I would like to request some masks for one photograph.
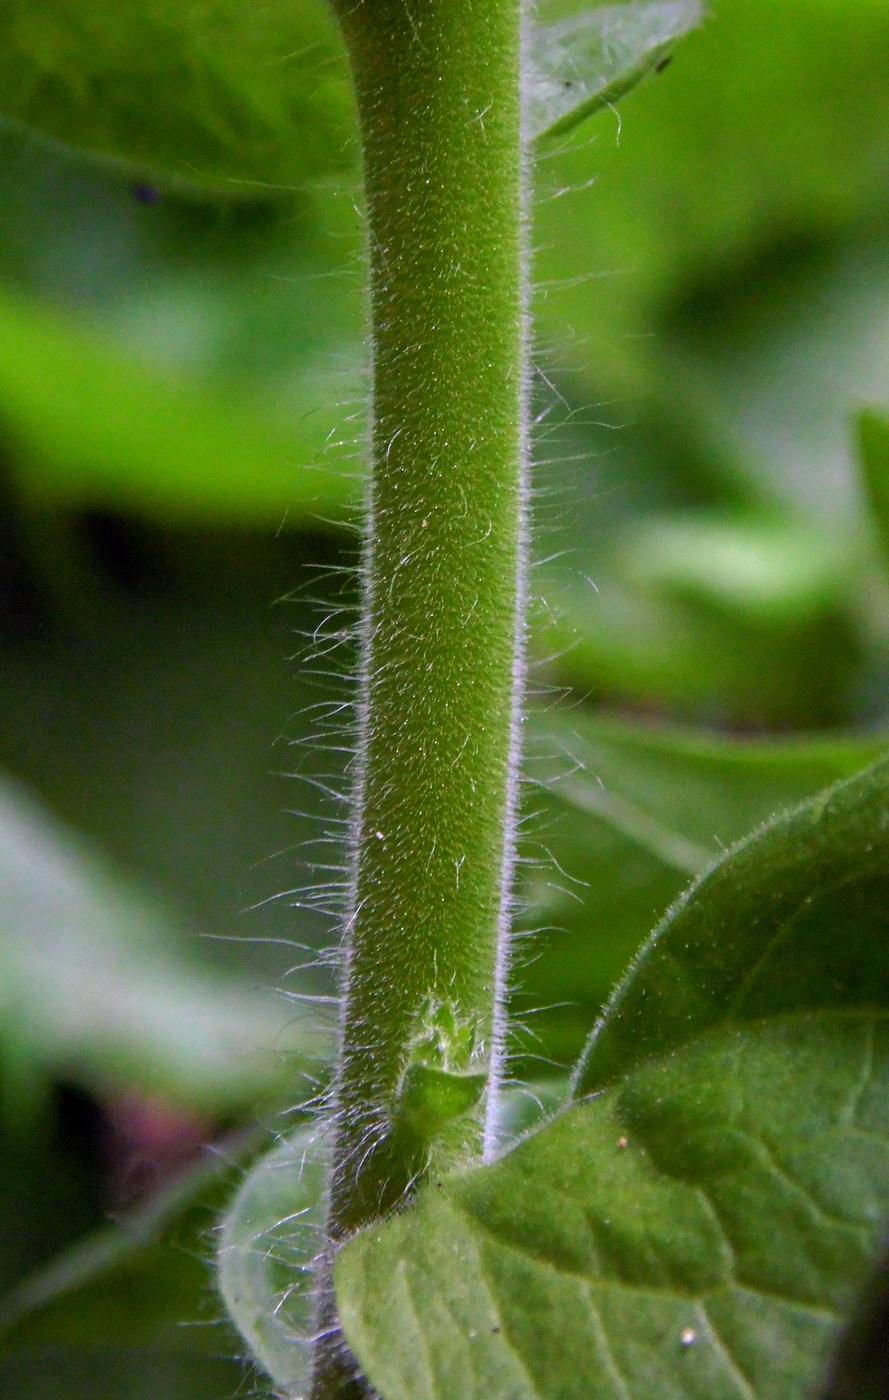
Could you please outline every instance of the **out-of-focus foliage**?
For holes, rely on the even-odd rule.
[[[267,997],[252,996],[238,981],[201,965],[197,941],[186,944],[164,911],[103,868],[93,854],[54,827],[47,814],[8,784],[0,784],[0,1044],[9,1073],[8,1095],[18,1076],[54,1075],[100,1093],[129,1088],[147,1095],[162,1094],[205,1111],[247,1106],[280,1075],[282,1079],[308,1051],[315,1059],[323,1047],[316,1029],[294,1026],[289,1037],[282,1033],[280,1008]]]
[[[149,1400],[156,1395],[180,1395],[190,1400],[218,1400],[219,1395],[234,1392],[248,1374],[210,1280],[215,1221],[259,1139],[256,1135],[223,1141],[148,1203],[113,1223],[99,1225],[7,1292],[0,1307],[0,1376],[6,1392],[77,1400],[120,1395],[129,1400]]]
[[[0,1095],[3,1287],[34,1281],[0,1364],[0,1388],[22,1400],[93,1400],[98,1370],[114,1400],[171,1394],[182,1400],[234,1392],[242,1376],[230,1338],[184,1324],[219,1316],[205,1271],[210,1216],[173,1206],[144,1273],[77,1276],[52,1315],[35,1304],[52,1257],[100,1227],[145,1158],[162,1178],[172,1168],[160,1140],[197,1141],[222,1127],[257,1079],[232,1038],[208,1061],[190,1045],[235,1010],[240,1038],[258,1037],[265,1123],[317,1087],[287,1049],[310,1013],[267,994],[272,987],[323,998],[334,984],[315,952],[328,941],[341,849],[337,824],[351,738],[341,675],[352,657],[354,531],[364,427],[362,221],[342,55],[322,0],[262,7],[262,32],[244,7],[0,3],[6,124],[0,150],[0,765],[50,810],[32,837],[43,850],[63,823],[71,879],[96,902],[41,902],[41,876],[13,862],[23,908],[45,910],[36,941],[25,918],[4,926],[3,957],[28,967],[30,993],[3,999]],[[889,377],[889,11],[882,0],[714,0],[700,29],[620,107],[550,143],[538,164],[534,243],[538,331],[535,603],[532,636],[535,701],[521,885],[526,927],[548,930],[517,945],[515,1051],[541,1075],[569,1060],[630,953],[699,866],[777,808],[806,797],[875,755],[886,727],[889,641],[884,488]],[[150,890],[157,936],[130,913],[133,888]],[[108,1303],[143,1289],[138,1334]],[[544,0],[540,19],[562,25],[581,10],[573,0]],[[35,974],[40,947],[59,950],[45,976]],[[287,32],[267,47],[280,8]]]
[[[862,413],[859,420],[860,447],[864,485],[885,560],[889,560],[889,415],[871,411]]]
[[[529,737],[527,769],[535,785],[529,794],[523,925],[537,932],[527,949],[517,949],[515,1010],[522,1026],[516,1037],[516,1052],[528,1056],[528,1068],[550,1056],[568,1067],[576,1059],[599,1009],[659,916],[683,889],[729,846],[773,815],[864,767],[886,749],[885,737],[841,737],[741,740],[689,730],[651,727],[577,710],[538,718]]]
[[[323,451],[336,415],[323,411],[312,414],[320,388],[307,369],[307,386],[293,385],[293,405],[297,423],[302,416],[308,428],[291,433],[241,405],[233,409],[222,393],[177,384],[174,376],[148,367],[62,317],[49,315],[32,299],[19,302],[8,295],[0,301],[0,387],[5,409],[5,430],[22,462],[21,491],[36,508],[87,506],[206,524],[234,519],[240,523],[277,524],[283,502],[302,518],[323,500],[325,511],[335,516],[354,490],[348,474],[324,468]],[[307,468],[295,473],[292,462],[296,456]]]
[[[348,88],[330,17],[323,5],[272,3],[248,10],[232,0],[214,0],[198,5],[181,5],[172,0],[122,0],[111,12],[95,0],[7,0],[0,12],[2,117],[129,173],[146,175],[197,191],[291,187],[344,166],[350,136]]]

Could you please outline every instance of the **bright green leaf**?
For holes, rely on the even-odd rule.
[[[75,327],[9,294],[0,292],[0,418],[13,446],[13,462],[23,496],[38,503],[131,510],[169,520],[252,520],[276,526],[312,511],[321,497],[327,514],[335,513],[354,493],[353,481],[320,459],[336,414],[325,417],[320,387],[310,381],[303,387],[304,401],[293,395],[294,421],[300,421],[300,434],[291,434],[219,395],[178,383],[121,354],[97,333]]]
[[[665,64],[674,44],[700,22],[703,13],[701,0],[625,0],[574,15],[563,21],[537,28],[532,35],[528,125],[533,138],[563,133],[603,108],[616,102],[649,74]]]
[[[245,7],[232,0],[182,5],[173,0],[119,0],[110,8],[96,0],[12,0],[0,9],[0,118],[97,158],[131,178],[156,178],[190,189],[220,190],[244,198],[294,188],[310,178],[350,164],[351,106],[335,30],[324,5],[308,0]]]
[[[335,1278],[343,1329],[373,1387],[387,1400],[573,1400],[581,1393],[623,1400],[805,1400],[823,1373],[845,1318],[882,1248],[889,1186],[889,763],[882,763],[780,819],[735,849],[701,881],[657,932],[612,1005],[590,1049],[577,1088],[585,1097],[492,1165],[431,1183],[401,1216],[360,1233],[338,1256]]]
[[[686,512],[638,519],[619,545],[625,574],[642,587],[693,599],[722,611],[728,620],[766,627],[793,627],[839,609],[857,579],[855,552],[847,535],[799,521]]]
[[[485,1090],[486,1078],[483,1074],[454,1073],[421,1063],[414,1063],[406,1069],[399,1096],[396,1122],[403,1131],[426,1146],[449,1124],[466,1113],[479,1102]]]

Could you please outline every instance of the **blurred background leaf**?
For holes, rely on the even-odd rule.
[[[180,6],[173,0],[123,0],[111,13],[95,0],[7,0],[0,14],[1,81],[4,117],[112,165],[158,176],[189,188],[294,186],[344,165],[351,145],[349,89],[331,18],[323,5],[274,3],[249,11],[230,0],[210,0],[198,6]]]
[[[865,411],[859,417],[858,428],[864,487],[885,562],[889,561],[889,416],[875,411]]]
[[[531,731],[527,769],[535,785],[527,800],[522,926],[536,935],[517,948],[514,1005],[518,1025],[515,1043],[518,1073],[545,1073],[576,1060],[599,1010],[660,915],[695,877],[731,844],[778,811],[788,808],[868,764],[886,748],[885,736],[741,740],[675,728],[645,726],[579,709],[540,716]]]
[[[216,1219],[258,1146],[257,1133],[226,1139],[143,1205],[89,1232],[0,1297],[0,1379],[6,1389],[40,1400],[62,1395],[68,1400],[121,1397],[144,1400],[163,1394],[210,1400],[235,1392],[249,1379],[252,1394],[264,1394],[261,1381],[239,1356],[240,1346],[224,1317],[211,1277]]]
[[[326,1047],[317,1025],[294,1023],[293,1014],[270,993],[251,996],[240,982],[201,963],[197,939],[185,939],[174,918],[141,891],[130,887],[82,844],[57,828],[47,814],[10,784],[0,784],[0,1041],[6,1072],[4,1087],[7,1111],[14,1106],[22,1080],[32,1094],[36,1075],[53,1076],[99,1094],[125,1090],[165,1096],[209,1113],[248,1107],[286,1073],[292,1081],[300,1058],[317,1058]]]

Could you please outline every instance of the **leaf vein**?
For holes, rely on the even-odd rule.
[[[712,1342],[722,1359],[730,1378],[734,1383],[744,1400],[757,1400],[756,1392],[751,1382],[734,1356],[730,1347],[714,1323],[703,1300],[698,1303],[698,1309]]]
[[[584,1279],[581,1291],[587,1302],[595,1333],[600,1342],[600,1351],[606,1369],[612,1377],[619,1395],[625,1400],[632,1400],[632,1393],[622,1374],[611,1348],[607,1330],[592,1296],[592,1282]]]

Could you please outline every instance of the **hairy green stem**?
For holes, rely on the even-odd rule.
[[[421,1175],[476,1158],[495,1136],[516,799],[525,566],[526,377],[524,179],[521,126],[522,0],[334,0],[351,53],[362,133],[370,245],[373,358],[372,480],[366,540],[359,750],[346,967],[329,1220],[331,1244],[397,1205]],[[316,1397],[346,1393],[323,1354],[314,1383]]]

